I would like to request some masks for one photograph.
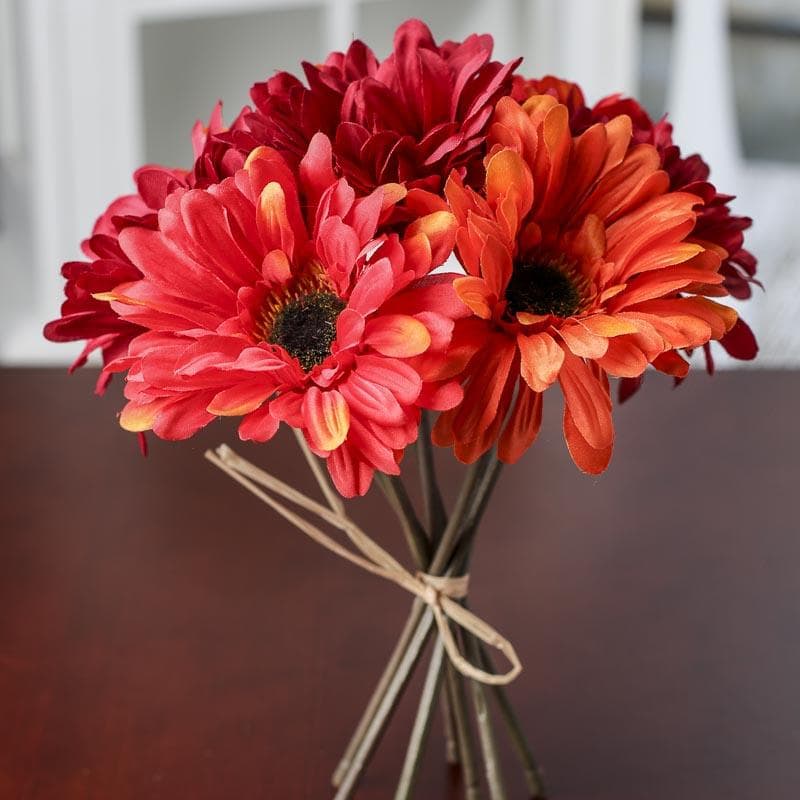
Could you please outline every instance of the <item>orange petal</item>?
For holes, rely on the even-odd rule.
[[[534,325],[548,320],[551,315],[547,314],[535,314],[523,311],[518,311],[516,314],[516,318],[519,323],[523,325]]]
[[[600,448],[594,448],[588,443],[577,426],[568,406],[564,405],[563,430],[568,449],[574,462],[583,472],[594,475],[598,475],[605,471],[610,461],[613,449],[613,434],[610,444]]]
[[[626,334],[638,333],[638,328],[633,322],[619,317],[602,314],[598,314],[589,317],[581,318],[578,322],[593,334],[609,338]]]
[[[693,307],[685,302],[695,298],[676,298],[667,300],[655,300],[643,303],[629,313],[632,318],[638,317],[653,327],[665,339],[666,349],[674,349],[700,346],[713,338],[714,331],[705,314],[700,315],[695,313]]]
[[[569,185],[573,196],[577,198],[584,196],[586,192],[601,174],[601,170],[607,159],[607,150],[608,144],[606,126],[599,123],[590,127],[574,141],[573,154],[570,160],[567,176],[564,182]]]
[[[545,187],[538,214],[546,217],[574,198],[573,187],[565,185],[564,181],[567,171],[572,145],[572,139],[569,123],[568,109],[563,105],[556,105],[546,115],[542,129],[542,136],[545,146],[537,154],[537,166],[534,176],[537,188]],[[545,173],[539,171],[539,158],[546,154],[546,182],[541,181]]]
[[[400,314],[391,314],[371,318],[367,323],[362,341],[385,356],[404,358],[419,355],[427,350],[431,342],[430,334],[425,325],[413,317]]]
[[[485,281],[489,293],[497,297],[503,296],[512,274],[512,256],[508,246],[503,243],[495,236],[489,236],[481,252],[480,262],[481,266],[481,273]]]
[[[512,199],[516,207],[516,223],[523,219],[530,209],[533,202],[533,180],[529,167],[518,153],[514,150],[507,148],[499,151],[489,159],[486,170],[486,197],[491,206],[495,209],[505,197]],[[509,239],[513,239],[516,235],[517,231],[516,227],[506,232]]]
[[[489,450],[498,438],[498,434],[512,402],[515,387],[519,382],[518,377],[510,371],[502,384],[498,378],[492,385],[492,378],[487,382],[494,387],[490,395],[492,404],[494,401],[495,393],[494,389],[502,387],[496,410],[489,423],[474,439],[463,435],[458,437],[454,444],[454,453],[459,460],[464,463],[472,463]],[[474,393],[476,387],[479,391],[481,386],[472,387]],[[510,352],[513,353],[513,347],[509,347]],[[482,383],[487,391],[489,387]]]
[[[330,452],[340,446],[346,439],[350,425],[350,414],[349,407],[343,396],[336,390],[322,392],[317,386],[312,386],[305,394],[302,405],[303,422],[312,444],[321,451]]]
[[[597,215],[589,214],[571,243],[571,252],[575,257],[592,261],[602,258],[606,251],[606,237],[605,226]]]
[[[522,105],[522,109],[528,116],[532,124],[537,127],[543,122],[547,114],[553,107],[558,105],[558,99],[548,93],[542,95],[533,95],[527,99]]]
[[[453,430],[457,441],[470,442],[480,438],[491,427],[498,429],[494,424],[498,417],[504,418],[509,407],[501,402],[506,395],[509,383],[513,387],[517,379],[511,369],[517,352],[512,341],[502,334],[497,334],[493,337],[487,337],[482,351],[470,364],[468,369],[469,381],[465,386],[464,397],[458,409],[458,413],[453,423]]]
[[[643,373],[647,367],[649,361],[632,337],[619,337],[608,341],[609,346],[605,355],[597,360],[598,365],[612,376],[619,377],[637,377]]]
[[[490,215],[491,211],[485,200],[477,195],[471,188],[465,187],[459,175],[454,171],[447,180],[445,187],[445,194],[450,208],[460,225],[465,225],[469,211],[477,212],[482,215]]]
[[[593,359],[601,358],[606,352],[608,348],[608,339],[594,334],[576,322],[568,323],[559,329],[559,333],[566,344],[574,355],[584,358]]]
[[[594,449],[603,450],[613,443],[614,432],[611,414],[611,404],[608,392],[582,359],[567,353],[559,375],[559,380],[564,396],[565,405],[569,410],[576,427],[588,444]]]
[[[402,184],[396,183],[386,183],[381,186],[383,192],[381,212],[385,212],[405,198],[407,194],[407,190]]]
[[[534,442],[540,430],[542,417],[542,394],[531,390],[528,386],[520,382],[516,402],[502,433],[498,443],[498,458],[505,463],[515,463]]]
[[[529,335],[520,332],[517,337],[517,345],[519,349],[521,358],[521,373],[524,380],[534,392],[541,392],[548,388],[557,378],[565,357],[564,351],[548,333],[540,333]]]
[[[533,163],[537,146],[536,126],[526,111],[515,101],[509,97],[503,97],[497,103],[494,114],[494,122],[490,128],[489,137],[490,146],[498,144],[507,147],[513,147],[518,150],[526,162]],[[555,98],[550,98],[551,104]]]
[[[628,151],[632,136],[632,121],[630,117],[624,114],[611,119],[605,126],[607,141],[607,151],[605,161],[601,175],[620,164]]]
[[[659,371],[677,378],[684,378],[689,373],[690,364],[675,351],[669,351],[660,355],[652,362],[654,367]]]
[[[453,281],[453,287],[460,300],[480,318],[488,320],[492,318],[492,308],[497,299],[489,290],[485,280],[479,277],[468,276],[458,278]]]
[[[447,260],[453,250],[458,223],[454,215],[448,211],[438,211],[419,218],[410,224],[406,232],[406,236],[411,237],[422,234],[426,237],[429,243],[431,252],[431,268],[438,267]]]
[[[433,267],[433,254],[431,248],[431,243],[427,236],[421,232],[416,235],[403,237],[402,244],[405,255],[405,263],[408,268],[413,270],[416,277],[421,278],[428,274]]]
[[[657,149],[650,145],[639,145],[632,148],[621,163],[606,174],[596,183],[590,195],[581,205],[578,215],[593,213],[606,223],[620,214],[627,208],[634,207],[633,200],[638,199],[641,191],[652,174],[659,173],[662,177],[658,179],[664,184],[663,191],[668,187],[669,177],[659,171],[661,161]]]
[[[720,339],[734,327],[739,317],[738,312],[733,308],[702,297],[682,298],[681,305],[685,308],[691,309],[691,313],[702,319],[711,327],[713,339]]]
[[[432,431],[431,437],[434,444],[440,447],[451,447],[454,443],[453,422],[459,408],[456,408],[442,412],[438,417]]]

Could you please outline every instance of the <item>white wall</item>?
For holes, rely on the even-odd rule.
[[[558,73],[583,82],[590,100],[617,89],[636,93],[640,72],[639,0],[323,0],[0,0],[0,357],[6,363],[65,362],[78,348],[46,343],[40,334],[43,322],[57,315],[61,296],[60,262],[78,255],[78,243],[89,231],[95,217],[112,197],[130,190],[130,171],[144,160],[187,166],[191,158],[188,135],[195,118],[205,117],[218,97],[224,100],[228,119],[246,100],[250,84],[282,68],[292,68],[301,58],[318,59],[331,49],[342,49],[354,34],[366,39],[380,55],[388,50],[395,25],[411,15],[425,18],[439,38],[460,38],[473,31],[488,31],[496,37],[498,58],[527,57],[523,70],[530,74]],[[781,217],[782,206],[759,186],[775,186],[778,193],[790,191],[792,168],[781,165],[767,173],[742,170],[740,206],[761,219],[752,239],[754,249],[766,248],[766,267],[779,262],[783,280],[795,286],[791,264],[793,245],[775,254],[775,241],[799,228]],[[776,338],[773,362],[800,362],[800,344]],[[684,82],[683,106],[691,107],[692,80]],[[730,146],[718,153],[705,149],[710,161],[730,157]],[[736,0],[737,6],[764,7],[769,0]],[[771,320],[776,316],[769,308],[761,316]]]

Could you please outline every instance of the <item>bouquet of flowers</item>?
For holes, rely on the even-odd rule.
[[[655,123],[635,100],[615,95],[588,106],[578,85],[553,77],[527,79],[517,72],[520,62],[493,62],[489,35],[438,44],[422,21],[409,20],[396,31],[392,53],[382,61],[360,40],[316,65],[303,63],[305,82],[285,72],[252,86],[252,102],[226,127],[219,107],[192,131],[194,162],[189,170],[146,165],[134,173],[136,191],[112,201],[83,245],[85,260],[65,263],[66,302],[44,334],[53,341],[87,340],[73,370],[99,349],[104,364],[96,388],[101,395],[115,373],[125,373],[125,404],[118,421],[146,447],[145,432],[170,440],[187,439],[218,417],[237,417],[240,439],[267,442],[283,423],[294,429],[326,499],[323,505],[223,447],[207,454],[210,460],[318,543],[415,595],[408,622],[333,778],[339,799],[350,797],[416,664],[432,638],[431,657],[396,796],[410,797],[434,708],[443,707],[449,758],[462,766],[468,797],[505,797],[487,701],[493,697],[524,770],[531,797],[545,797],[541,775],[503,688],[521,669],[512,645],[466,606],[470,549],[502,464],[513,464],[537,439],[545,393],[563,397],[563,437],[577,468],[594,475],[608,468],[614,443],[611,379],[618,379],[618,401],[634,396],[649,367],[682,382],[697,348],[713,373],[712,340],[737,359],[752,359],[758,350],[752,332],[724,299],[750,297],[757,262],[742,244],[750,219],[734,215],[700,155],[682,156],[666,118]],[[341,499],[365,494],[375,478],[396,513],[414,562],[409,570],[351,521]],[[454,508],[445,509],[434,469],[432,445],[449,448],[468,468]],[[415,443],[425,508],[416,510],[400,478],[404,450]],[[507,656],[511,669],[497,673],[491,648]],[[344,535],[336,540],[321,524]]]

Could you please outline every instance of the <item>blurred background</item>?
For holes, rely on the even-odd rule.
[[[590,103],[615,91],[637,95],[656,118],[668,111],[684,153],[700,151],[712,166],[712,179],[721,191],[738,195],[734,211],[756,218],[746,243],[760,260],[759,275],[768,289],[746,304],[744,315],[756,331],[763,349],[756,366],[800,366],[800,232],[795,205],[800,194],[800,0],[342,0],[0,0],[0,364],[68,363],[80,348],[49,344],[40,337],[43,322],[57,316],[62,292],[59,265],[78,256],[78,243],[90,232],[94,219],[114,196],[131,191],[131,170],[145,161],[188,167],[191,161],[190,128],[197,118],[206,119],[216,99],[223,99],[227,121],[247,102],[249,85],[282,68],[297,72],[299,59],[320,60],[331,50],[343,50],[354,36],[366,40],[381,57],[387,53],[395,25],[413,15],[424,19],[438,38],[460,39],[474,31],[492,33],[501,60],[524,54],[523,73],[532,76],[553,73],[582,83]]]

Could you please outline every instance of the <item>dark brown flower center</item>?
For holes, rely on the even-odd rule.
[[[538,315],[553,315],[559,317],[569,317],[579,310],[582,298],[578,287],[565,270],[554,264],[533,262],[529,263],[516,264],[505,293],[507,304],[507,312],[511,317],[518,312],[526,312]]]
[[[331,292],[320,291],[304,295],[285,304],[277,312],[274,317],[268,339],[269,343],[281,346],[291,355],[297,358],[303,370],[307,372],[325,360],[330,354],[332,344],[336,336],[336,322],[339,315],[346,305],[337,295]]]

